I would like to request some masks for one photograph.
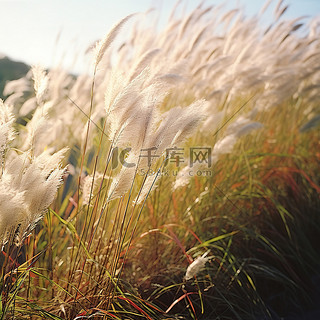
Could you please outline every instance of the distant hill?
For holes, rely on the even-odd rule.
[[[17,62],[12,60],[7,57],[3,57],[1,58],[0,59],[0,98],[4,99],[3,98],[3,90],[5,85],[7,81],[18,79],[24,76],[29,71],[30,67],[26,64],[21,62]]]

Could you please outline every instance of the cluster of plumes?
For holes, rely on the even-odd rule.
[[[256,17],[246,17],[241,9],[227,11],[221,6],[206,6],[202,4],[186,16],[179,17],[178,6],[174,9],[165,28],[160,31],[148,27],[147,31],[141,22],[143,17],[131,15],[119,22],[104,39],[98,43],[95,52],[95,81],[93,101],[91,106],[92,77],[84,75],[75,78],[64,72],[53,70],[48,73],[47,89],[44,93],[40,86],[41,97],[31,97],[22,104],[21,100],[31,88],[27,77],[6,87],[6,94],[13,93],[8,99],[22,105],[18,111],[20,116],[28,115],[35,109],[34,117],[50,113],[46,126],[40,126],[38,121],[31,120],[27,127],[39,133],[38,145],[41,150],[45,146],[58,148],[84,141],[84,125],[91,115],[90,134],[94,134],[106,118],[107,133],[114,147],[131,147],[127,162],[136,166],[125,167],[113,181],[108,196],[109,200],[123,195],[129,188],[138,168],[148,168],[149,164],[139,156],[141,149],[157,148],[157,155],[163,154],[166,149],[178,145],[198,128],[205,135],[212,136],[223,124],[223,129],[212,140],[212,164],[222,155],[231,152],[240,137],[263,126],[254,120],[256,113],[278,107],[283,101],[300,96],[310,100],[318,99],[320,38],[319,25],[316,20],[305,22],[305,17],[285,21],[284,14],[287,8],[281,0],[274,8],[274,21],[268,26],[261,25],[262,17],[271,0]],[[132,35],[119,45],[110,46],[126,23],[131,23]],[[190,177],[182,172],[175,184],[174,189],[185,185]],[[317,109],[306,110],[306,117],[311,120],[317,116]],[[155,179],[150,177],[145,182],[146,189],[156,185]],[[44,96],[47,102],[41,106],[42,110],[38,115],[39,104]],[[247,102],[247,106],[238,113],[240,108],[239,101]],[[139,199],[147,194],[142,192]]]
[[[46,125],[47,109],[47,105],[43,100],[46,89],[47,78],[44,70],[39,67],[33,67],[36,97],[38,107],[36,110],[32,119],[28,124],[25,133],[19,131],[20,127],[15,122],[15,117],[13,112],[13,108],[8,106],[7,102],[0,101],[0,155],[1,161],[0,184],[0,246],[4,245],[9,239],[14,240],[22,240],[32,230],[51,204],[62,181],[62,177],[65,170],[60,166],[66,150],[66,148],[52,154],[47,150],[41,150],[37,145],[37,140]],[[20,133],[24,139],[17,138]],[[19,140],[24,142],[20,144]]]
[[[148,170],[151,166],[153,160],[164,155],[167,149],[179,144],[191,134],[198,126],[203,117],[202,109],[205,102],[204,100],[199,100],[182,109],[181,107],[174,107],[167,112],[162,114],[159,111],[159,107],[168,93],[171,83],[167,81],[166,76],[161,76],[150,74],[149,69],[145,69],[133,79],[128,81],[124,80],[120,82],[123,87],[118,91],[113,90],[113,95],[106,97],[108,107],[107,112],[110,125],[110,137],[116,147],[128,147],[128,142],[131,149],[126,162],[134,165],[130,166],[124,166],[117,177],[113,181],[109,193],[109,200],[116,198],[122,195],[128,190],[137,171],[143,169]],[[154,177],[149,176],[145,182],[144,187],[138,200],[144,199],[153,182]],[[141,150],[152,152],[152,157],[142,156]]]
[[[112,142],[112,146],[116,148],[123,148],[130,147],[130,151],[126,160],[127,166],[123,166],[120,172],[113,180],[108,193],[108,202],[123,195],[129,190],[138,169],[150,169],[152,164],[152,157],[141,157],[141,150],[155,151],[156,157],[160,157],[165,153],[166,149],[177,145],[186,139],[191,133],[197,129],[199,124],[203,119],[204,100],[197,100],[182,109],[181,107],[175,107],[161,114],[160,109],[173,87],[186,79],[180,74],[184,68],[183,63],[172,63],[160,70],[156,68],[151,68],[150,63],[159,50],[157,49],[144,55],[134,63],[132,68],[128,73],[120,72],[118,68],[112,70],[106,88],[104,101],[109,138]],[[98,43],[96,50],[95,68],[97,68],[110,44],[121,27],[132,16],[128,16],[118,23],[105,38]],[[134,202],[140,203],[146,196],[152,187],[156,185],[154,177],[147,177],[141,190]]]

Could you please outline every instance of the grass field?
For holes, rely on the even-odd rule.
[[[150,22],[151,13],[130,15],[119,22],[90,52],[93,58],[92,75],[73,76],[60,69],[46,70],[36,65],[20,80],[7,83],[4,92],[6,99],[0,102],[0,151],[1,157],[0,190],[0,319],[300,319],[317,317],[319,297],[320,183],[320,111],[319,104],[320,58],[320,27],[316,20],[301,18],[285,20],[286,7],[281,0],[275,8],[273,23],[262,25],[263,10],[257,17],[247,18],[240,9],[226,11],[221,7],[200,6],[182,16],[175,11],[161,30]]]

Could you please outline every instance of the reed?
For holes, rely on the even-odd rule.
[[[257,17],[246,17],[240,9],[225,11],[222,6],[207,6],[202,3],[193,11],[179,16],[176,6],[164,28],[159,30],[154,26],[147,31],[140,21],[153,13],[129,15],[114,26],[92,51],[93,75],[72,76],[62,70],[47,70],[35,65],[23,79],[7,84],[4,93],[9,97],[0,103],[0,240],[2,247],[0,259],[0,319],[166,319],[178,318],[189,319],[276,319],[311,308],[316,291],[319,261],[317,246],[319,231],[319,139],[319,27],[316,22],[302,18],[287,20],[285,14],[287,6],[281,1],[275,6],[274,19],[267,27],[260,23],[265,7]],[[113,40],[121,36],[121,45]],[[132,34],[124,35],[131,28]]]

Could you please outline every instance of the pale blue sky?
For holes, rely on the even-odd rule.
[[[157,7],[164,19],[176,1],[170,0],[157,1],[153,0],[53,0],[0,0],[0,52],[17,60],[24,61],[31,64],[40,63],[47,67],[55,65],[62,60],[64,65],[70,70],[77,71],[87,70],[85,66],[86,62],[79,58],[73,67],[72,62],[77,53],[81,56],[86,47],[105,35],[112,25],[125,16],[133,12],[143,12],[152,7]],[[320,15],[320,0],[286,0],[290,5],[287,15],[288,18],[304,15]],[[265,0],[233,0],[228,2],[230,7],[238,3],[245,7],[248,14],[255,14],[263,5]],[[206,4],[220,4],[224,2],[220,0],[207,0]],[[193,0],[188,0],[189,8],[196,5],[201,1]],[[61,33],[58,44],[55,42],[60,31]]]

